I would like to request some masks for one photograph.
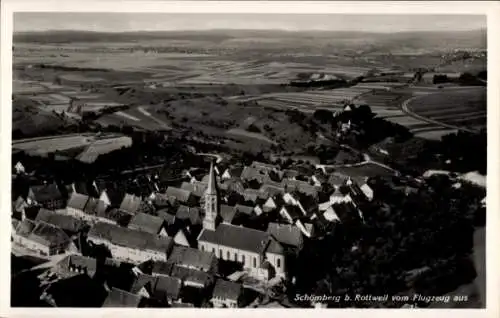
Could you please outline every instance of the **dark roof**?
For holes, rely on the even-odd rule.
[[[166,301],[169,299],[178,299],[180,294],[181,288],[181,281],[179,278],[166,276],[153,276],[145,274],[140,274],[136,279],[131,289],[131,293],[138,293],[142,288],[146,288],[150,294],[151,297],[160,300]]]
[[[106,210],[99,216],[115,222],[124,226],[127,225],[130,221],[133,215],[125,211],[119,210],[121,209],[112,208],[107,210]]]
[[[207,286],[212,279],[213,279],[213,275],[199,270],[184,267],[177,265],[173,265],[171,273],[171,276],[178,278],[185,282],[189,282],[202,285],[203,286]]]
[[[193,269],[201,270],[207,272],[210,270],[212,265],[215,260],[215,255],[209,252],[201,251],[197,249],[181,246],[175,246],[170,254],[168,258],[168,262],[177,264],[182,267],[195,268]]]
[[[296,247],[301,247],[303,244],[303,237],[300,229],[296,226],[292,224],[269,223],[267,231],[270,234],[279,242],[282,244],[288,245]]]
[[[38,222],[37,224],[30,234],[29,233],[28,239],[35,241],[43,245],[51,247],[54,246],[59,246],[65,243],[69,243],[70,239],[66,233],[60,228],[51,224],[43,222]]]
[[[97,194],[97,189],[95,189],[92,183],[85,181],[78,181],[73,183],[72,188],[76,193],[85,195],[87,196],[96,197],[100,194],[98,192]]]
[[[172,244],[172,239],[168,237],[159,237],[156,235],[145,232],[130,229],[106,223],[98,222],[91,229],[88,234],[88,238],[94,237],[110,241],[115,245],[124,246],[137,249],[158,251],[166,253]]]
[[[77,232],[83,229],[86,223],[70,215],[65,215],[57,213],[53,211],[48,210],[44,209],[40,209],[40,210],[36,218],[37,223],[42,221],[58,227],[64,230],[71,232]]]
[[[121,203],[120,208],[122,210],[132,213],[134,213],[138,211],[140,206],[142,202],[141,198],[131,194],[126,194]]]
[[[233,177],[240,178],[243,171],[243,167],[235,167],[227,169],[231,177]]]
[[[153,274],[166,275],[170,275],[174,264],[170,262],[162,261],[154,261],[150,264],[152,264],[151,269],[151,273]]]
[[[294,221],[298,219],[300,219],[304,217],[303,213],[299,207],[294,205],[286,205],[281,208],[287,209],[286,210],[292,219]]]
[[[168,187],[165,194],[169,199],[173,199],[180,202],[184,203],[188,202],[191,197],[192,193],[189,191],[174,187]]]
[[[220,216],[222,217],[223,221],[228,223],[232,223],[234,218],[236,214],[236,210],[234,206],[230,206],[223,204],[220,207]]]
[[[332,205],[332,207],[335,212],[342,222],[357,221],[359,221],[360,217],[357,209],[352,202],[347,202],[345,203],[337,203]]]
[[[102,191],[101,196],[104,192],[105,193],[109,200],[111,205],[114,206],[120,206],[125,196],[125,190],[121,188],[107,188]]]
[[[166,221],[161,217],[143,213],[138,213],[133,216],[128,225],[129,228],[146,232],[153,234],[158,234]]]
[[[50,184],[35,186],[33,186],[29,189],[32,191],[34,198],[37,202],[43,202],[51,200],[58,200],[63,199],[63,197],[56,183],[52,183]]]
[[[89,199],[90,198],[86,195],[81,194],[77,193],[72,193],[66,207],[70,207],[74,209],[83,211],[85,208]]]
[[[35,220],[38,214],[41,209],[41,207],[39,206],[29,206],[24,209],[26,218],[31,220]]]
[[[133,308],[139,307],[142,299],[142,297],[132,293],[116,288],[112,288],[102,306],[103,307],[135,307]]]
[[[265,250],[269,241],[270,236],[268,233],[261,231],[244,227],[227,224],[220,224],[215,231],[207,230],[203,230],[199,237],[199,241],[203,241],[247,251],[262,254]]]
[[[174,224],[175,220],[175,216],[169,213],[169,209],[165,208],[166,209],[161,209],[157,211],[156,210],[156,214],[160,217],[169,225],[170,225]]]
[[[237,204],[235,207],[236,211],[239,213],[240,213],[251,216],[254,212],[254,207]]]
[[[190,207],[182,205],[180,205],[175,216],[177,219],[182,220],[189,220],[193,225],[196,224],[201,224],[202,220],[200,213],[200,209],[197,207]]]
[[[266,253],[283,254],[284,254],[285,251],[283,246],[274,238],[273,237],[270,241],[268,246],[266,250]]]
[[[214,288],[212,297],[215,298],[235,300],[235,301],[239,300],[239,298],[243,290],[242,284],[238,283],[232,282],[221,279],[217,279],[216,283]]]

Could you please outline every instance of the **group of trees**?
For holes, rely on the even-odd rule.
[[[356,294],[373,295],[394,295],[411,291],[425,295],[437,295],[451,291],[461,284],[470,282],[476,275],[468,257],[472,248],[472,238],[475,215],[479,212],[479,202],[485,194],[483,190],[465,183],[460,189],[452,188],[450,180],[429,180],[429,185],[412,194],[405,195],[402,191],[385,187],[385,195],[390,197],[386,205],[379,202],[363,209],[365,220],[365,224],[338,224],[330,235],[320,240],[308,240],[300,253],[299,260],[293,274],[296,278],[296,284],[291,286],[291,294],[339,295],[343,299],[346,294],[352,296]],[[331,301],[328,305],[332,307],[394,307],[402,304],[391,302],[390,297],[387,303]],[[408,280],[408,272],[416,268],[428,268],[426,274],[413,280]]]

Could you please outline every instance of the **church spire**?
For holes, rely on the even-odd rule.
[[[211,195],[216,195],[217,193],[217,189],[216,178],[214,170],[213,162],[212,160],[210,167],[209,175],[208,186],[206,192],[206,194]]]

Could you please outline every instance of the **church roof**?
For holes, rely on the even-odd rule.
[[[260,254],[264,252],[269,242],[270,236],[268,233],[261,231],[249,228],[227,224],[220,224],[215,231],[204,229],[199,237],[199,241],[203,241],[219,245],[230,247],[241,250],[248,251]]]

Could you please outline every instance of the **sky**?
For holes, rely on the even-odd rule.
[[[212,29],[275,29],[291,31],[312,30],[384,32],[425,31],[459,31],[486,28],[486,16],[478,15],[412,15],[400,14],[394,15],[324,14],[209,14],[177,13],[173,14],[163,13],[105,13],[63,12],[16,12],[14,16],[14,32],[29,31],[62,30],[80,30],[110,32],[139,31],[203,30]]]

